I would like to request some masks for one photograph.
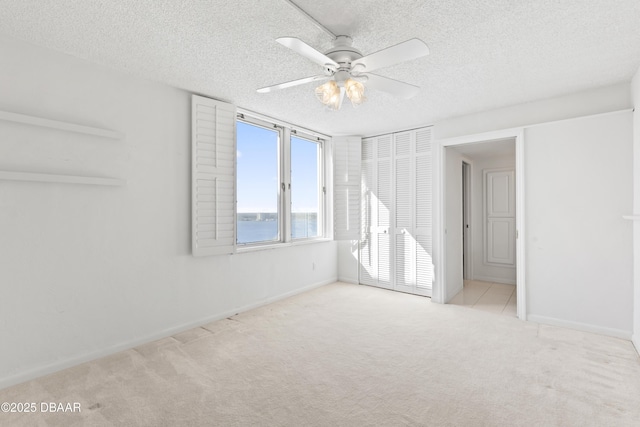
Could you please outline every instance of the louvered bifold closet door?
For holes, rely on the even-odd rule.
[[[431,128],[425,128],[416,130],[363,139],[362,144],[362,202],[361,206],[362,230],[360,245],[360,283],[422,295],[430,296],[433,282],[432,243],[432,174],[431,151]]]
[[[415,168],[415,227],[414,232],[416,244],[416,293],[427,296],[431,296],[434,277],[434,272],[432,256],[432,213],[433,209],[432,182],[432,128],[424,128],[415,131],[415,154],[414,158]]]
[[[360,251],[359,256],[360,264],[359,279],[360,283],[377,286],[377,270],[378,266],[377,259],[378,253],[377,249],[378,245],[377,232],[377,220],[376,171],[376,158],[375,151],[377,146],[375,138],[362,139],[361,158],[361,222]]]
[[[194,256],[201,256],[233,253],[235,249],[236,233],[235,208],[235,185],[236,175],[235,171],[236,141],[235,135],[236,113],[235,106],[199,96],[192,95],[192,252]]]
[[[394,182],[395,192],[395,225],[394,229],[395,247],[395,290],[413,293],[415,289],[415,274],[414,270],[415,260],[415,241],[413,235],[414,212],[413,205],[414,180],[412,178],[414,171],[414,167],[412,163],[413,141],[413,132],[402,132],[394,135],[395,162],[394,167],[395,178]]]
[[[334,166],[334,240],[359,240],[361,228],[360,224],[361,174],[361,137],[336,137],[332,139]]]
[[[393,146],[392,141],[392,135],[377,137],[377,174],[376,178],[377,196],[377,225],[376,229],[378,241],[377,248],[378,269],[377,267],[378,281],[377,286],[385,288],[392,288],[392,270],[394,254],[392,250],[392,219],[394,202],[392,180],[392,150]]]

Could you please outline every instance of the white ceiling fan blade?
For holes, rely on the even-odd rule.
[[[364,85],[368,88],[375,89],[387,92],[402,99],[408,99],[416,95],[420,91],[420,87],[378,75],[368,73],[365,75],[369,78]]]
[[[317,75],[309,77],[295,80],[274,85],[258,89],[257,92],[262,93],[267,93],[276,90],[278,90],[295,86],[315,81],[319,81],[328,79],[330,77],[325,75]]]
[[[374,70],[421,57],[429,54],[429,49],[425,43],[418,39],[414,38],[391,47],[379,51],[355,60],[352,64],[352,68],[356,68],[359,63],[365,67],[361,72],[369,72]]]
[[[282,37],[275,40],[280,44],[317,63],[323,66],[330,64],[337,68],[338,64],[330,58],[299,39],[294,37]]]

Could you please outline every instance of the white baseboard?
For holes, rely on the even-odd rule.
[[[528,314],[527,316],[527,320],[533,322],[555,326],[587,332],[624,339],[628,341],[632,339],[632,332],[618,329],[604,327],[588,324],[543,316]]]
[[[155,333],[117,344],[101,349],[30,369],[5,378],[0,379],[0,390],[27,381],[50,374],[122,351],[126,350],[194,328],[269,304],[337,281],[337,276],[330,279],[272,297],[267,298],[258,302],[199,319],[194,321],[161,330]]]
[[[639,356],[640,356],[640,334],[637,333],[632,336],[632,342]]]
[[[337,280],[344,283],[355,284],[359,284],[359,282],[357,278],[343,277],[338,277],[338,279]]]
[[[516,281],[514,278],[513,280],[509,279],[495,277],[474,275],[473,281],[474,280],[483,281],[488,282],[499,283],[503,284],[516,285]]]

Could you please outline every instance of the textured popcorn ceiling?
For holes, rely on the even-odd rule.
[[[280,36],[296,36],[322,51],[331,47],[331,39],[282,0],[108,0],[0,0],[0,34],[18,38],[116,69],[231,102],[242,107],[329,134],[352,134],[369,135],[429,124],[445,118],[568,93],[630,80],[640,64],[640,0],[442,0],[438,1],[340,0],[296,0],[299,5],[337,34],[347,33],[364,55],[417,36],[430,46],[431,56],[377,71],[382,75],[421,86],[421,93],[411,100],[399,100],[383,92],[367,91],[368,101],[356,110],[346,103],[339,112],[327,111],[313,96],[314,83],[269,94],[256,94],[256,88],[321,73],[318,66],[274,42]]]

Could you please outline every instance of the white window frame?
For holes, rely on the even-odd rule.
[[[277,238],[273,240],[253,242],[243,243],[236,241],[237,248],[243,248],[253,246],[259,246],[272,245],[284,242],[286,234],[283,225],[283,215],[284,199],[286,195],[282,188],[283,164],[283,141],[285,138],[283,127],[252,117],[246,116],[242,114],[238,114],[235,122],[243,122],[247,124],[269,130],[273,130],[278,133],[277,152],[277,160],[278,158],[277,170],[279,182],[277,188],[277,206],[278,234]],[[236,199],[235,215],[237,224],[238,213],[237,210],[237,201]],[[236,188],[237,186],[237,175],[236,177]]]
[[[278,208],[279,240],[248,243],[237,243],[237,252],[266,249],[282,246],[311,243],[328,240],[327,202],[329,189],[327,182],[328,152],[327,148],[330,140],[327,136],[255,113],[238,109],[237,120],[252,125],[270,129],[279,129],[280,133],[278,152],[278,171],[280,184],[278,188]],[[319,194],[322,202],[319,207],[318,218],[318,226],[320,230],[317,237],[309,237],[292,239],[291,223],[291,141],[292,136],[320,143],[319,170]],[[237,201],[236,203],[236,222],[237,220]]]
[[[318,181],[318,209],[317,218],[318,236],[298,238],[293,238],[291,229],[288,235],[293,242],[299,242],[320,239],[326,237],[326,223],[325,219],[326,205],[326,194],[325,169],[324,167],[326,155],[325,154],[326,140],[319,137],[308,134],[303,131],[299,131],[295,129],[291,129],[287,141],[287,152],[289,156],[289,164],[287,169],[290,175],[291,169],[291,162],[290,158],[291,150],[291,138],[295,137],[317,144],[319,149],[319,154],[317,159]],[[288,215],[290,227],[292,225],[291,216],[291,199],[287,205],[289,210]],[[291,191],[288,192],[289,199],[291,196]],[[291,182],[291,178],[289,175],[289,182]]]

